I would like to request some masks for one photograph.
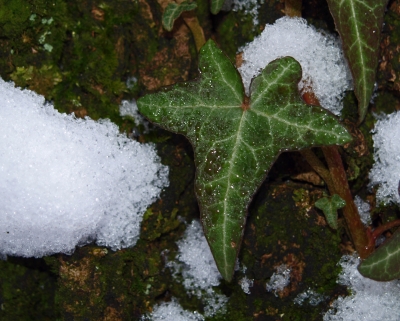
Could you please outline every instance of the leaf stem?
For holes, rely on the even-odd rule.
[[[311,156],[312,151],[302,153],[305,158],[317,173],[323,178],[327,185],[331,195],[338,194],[346,203],[345,207],[342,210],[350,235],[357,251],[362,259],[366,258],[374,250],[374,246],[370,246],[373,242],[372,238],[372,234],[367,231],[361,220],[356,206],[353,200],[341,157],[337,146],[323,146],[322,148],[329,170],[329,176],[325,167],[315,155]],[[320,106],[318,99],[311,89],[303,95],[303,98],[307,104]]]
[[[329,190],[332,195],[336,192],[335,191],[331,177],[329,170],[328,170],[315,154],[311,149],[307,149],[299,151],[309,164],[325,182]]]
[[[373,231],[371,233],[373,240],[375,240],[384,232],[392,228],[400,226],[400,219],[398,219],[384,224],[378,227]]]
[[[342,210],[352,239],[356,249],[361,258],[362,259],[366,258],[375,248],[370,246],[370,241],[366,229],[361,220],[356,206],[353,200],[348,183],[347,178],[337,146],[323,146],[322,149],[330,171],[335,193],[339,195],[346,203],[345,207]]]
[[[191,31],[194,38],[195,43],[197,51],[200,51],[201,47],[206,43],[206,41],[203,29],[200,24],[198,19],[197,16],[195,16],[193,12],[184,12],[183,14],[182,12],[182,17],[187,25]]]

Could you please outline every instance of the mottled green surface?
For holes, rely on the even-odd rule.
[[[196,193],[201,211],[201,219],[206,236],[220,272],[226,280],[231,280],[240,245],[246,218],[246,213],[250,200],[264,179],[268,170],[281,151],[295,150],[318,145],[343,144],[351,140],[346,130],[330,115],[320,108],[307,106],[301,99],[298,92],[297,85],[301,78],[301,68],[298,62],[288,56],[270,63],[252,83],[249,101],[245,97],[240,75],[220,49],[210,39],[200,52],[199,67],[202,77],[197,81],[183,83],[157,93],[148,95],[138,100],[139,111],[152,121],[164,128],[187,136],[194,148],[196,169]]]
[[[359,102],[359,124],[364,120],[374,88],[375,79],[378,62],[378,56],[381,30],[385,11],[388,0],[344,0],[340,1],[334,0],[328,0],[329,7],[335,21],[336,28],[340,35],[343,42],[343,49],[353,75],[354,83],[354,90]]]

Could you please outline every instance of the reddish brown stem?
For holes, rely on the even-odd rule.
[[[322,149],[330,171],[333,184],[335,189],[335,193],[339,195],[347,203],[343,209],[343,214],[345,219],[352,239],[356,249],[362,260],[365,258],[375,249],[370,244],[368,234],[360,218],[357,208],[354,203],[350,190],[340,154],[339,153],[337,146],[324,146]]]
[[[346,174],[344,169],[342,160],[337,146],[324,146],[322,148],[328,167],[330,175],[330,179],[326,180],[329,190],[331,194],[338,194],[346,203],[345,207],[342,209],[349,232],[357,251],[362,259],[366,258],[374,249],[372,236],[366,229],[361,221],[357,208],[354,203],[350,190]],[[310,88],[307,92],[303,94],[303,98],[307,104],[320,106],[318,99]],[[314,167],[312,163],[309,160],[309,164]]]
[[[376,228],[371,234],[372,237],[374,241],[384,232],[392,228],[400,226],[400,219],[394,221],[386,223]]]

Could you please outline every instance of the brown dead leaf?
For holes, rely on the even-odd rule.
[[[324,186],[324,182],[321,178],[316,172],[312,171],[309,172],[301,173],[293,176],[291,177],[292,179],[306,182],[310,183],[316,186]]]
[[[101,9],[97,7],[93,6],[91,11],[93,18],[100,21],[104,21],[104,11]]]

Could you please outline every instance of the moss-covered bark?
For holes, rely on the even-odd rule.
[[[121,130],[130,132],[135,125],[119,116],[118,106],[123,99],[137,98],[145,93],[180,81],[194,78],[197,74],[197,53],[192,35],[182,19],[177,20],[171,33],[161,27],[161,16],[168,0],[107,0],[103,1],[23,0],[8,1],[0,0],[0,77],[11,80],[21,87],[31,89],[45,96],[61,112],[74,112],[78,117],[109,118],[120,126]],[[184,308],[202,310],[204,302],[186,294],[183,286],[174,280],[164,262],[173,258],[177,251],[176,241],[184,234],[185,223],[199,216],[193,189],[194,169],[191,146],[184,138],[157,129],[146,135],[140,134],[139,141],[156,143],[162,162],[170,167],[170,186],[163,193],[160,200],[147,210],[141,228],[141,237],[135,247],[115,252],[93,245],[77,248],[73,255],[55,255],[41,259],[10,258],[0,262],[0,320],[139,320],[143,314],[150,312],[155,303],[177,296]],[[338,295],[347,292],[335,283],[339,270],[336,263],[348,244],[344,227],[336,232],[327,227],[321,212],[314,208],[314,202],[327,191],[298,153],[281,155],[252,203],[239,260],[248,270],[236,272],[232,283],[222,283],[217,291],[229,297],[226,314],[213,317],[208,320],[322,320],[321,314]],[[400,4],[392,0],[385,21],[381,63],[378,76],[379,94],[373,106],[376,111],[391,111],[400,109],[399,27]],[[374,197],[367,192],[367,174],[372,164],[372,144],[371,135],[374,119],[370,114],[360,128],[355,127],[357,104],[350,92],[345,101],[345,116],[348,120],[347,125],[356,140],[342,150],[353,194],[367,195],[375,206]],[[242,12],[223,12],[215,16],[210,15],[208,0],[199,0],[196,12],[207,38],[213,37],[232,60],[236,58],[238,48],[258,35],[262,28],[253,26],[251,17]],[[316,26],[333,32],[333,23],[324,0],[303,1],[304,16]],[[285,264],[292,268],[290,285],[276,295],[266,291],[265,285],[278,265]],[[259,9],[260,26],[273,22],[283,15],[284,3],[278,0],[266,0]],[[309,288],[325,296],[324,300],[315,307],[307,302],[302,305],[295,304],[292,299]],[[375,219],[385,221],[400,214],[393,208],[372,207]],[[237,282],[245,276],[255,280],[250,294],[245,294]]]

